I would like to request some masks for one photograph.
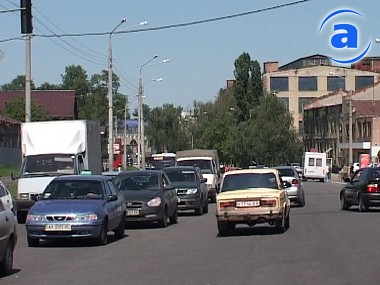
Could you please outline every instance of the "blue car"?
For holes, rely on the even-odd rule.
[[[108,243],[107,234],[110,231],[114,231],[116,238],[120,239],[124,237],[126,209],[124,198],[119,191],[114,185],[111,177],[99,175],[69,175],[58,177],[51,181],[42,194],[40,198],[33,206],[28,213],[26,221],[27,241],[29,246],[38,246],[41,239],[60,239],[64,238],[75,239],[93,239],[98,245],[104,245]]]

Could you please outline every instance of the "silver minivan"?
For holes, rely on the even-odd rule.
[[[5,203],[2,198],[0,201],[0,275],[4,276],[12,273],[13,265],[13,254],[17,241],[17,231],[16,229],[17,225],[17,220],[15,215],[13,211]]]

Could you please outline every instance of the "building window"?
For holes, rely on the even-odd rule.
[[[279,97],[279,98],[283,103],[286,109],[289,110],[289,98],[287,97]]]
[[[317,91],[317,77],[313,76],[309,76],[307,77],[298,77],[298,87],[299,91]]]
[[[270,77],[270,90],[273,91],[289,91],[289,82],[288,77]]]
[[[298,113],[303,113],[304,107],[304,106],[308,104],[316,98],[317,97],[299,97],[298,100]]]
[[[365,88],[374,84],[374,77],[372,76],[356,76],[355,79],[355,90],[359,90]]]
[[[335,91],[340,89],[345,90],[345,78],[340,77],[336,76],[328,76],[327,79],[327,90],[330,91]]]

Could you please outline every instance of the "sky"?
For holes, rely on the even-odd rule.
[[[361,18],[354,15],[347,15],[359,29],[359,48],[373,42],[366,56],[380,56],[380,45],[373,41],[380,36],[379,20],[380,0],[307,0],[302,2],[295,0],[267,0],[263,1],[231,0],[39,0],[32,0],[33,8],[32,79],[37,86],[45,82],[56,84],[61,83],[61,75],[65,73],[65,67],[71,65],[81,65],[89,77],[108,68],[107,58],[110,32],[125,18],[126,22],[121,25],[111,37],[113,60],[113,71],[121,78],[119,92],[129,97],[130,109],[136,108],[140,67],[156,55],[159,56],[143,68],[141,74],[144,87],[144,103],[152,107],[161,106],[166,103],[181,106],[186,110],[192,106],[194,101],[208,102],[215,99],[220,89],[226,87],[226,81],[234,78],[234,62],[244,52],[248,52],[252,60],[257,60],[263,71],[263,63],[269,61],[278,61],[280,66],[302,57],[317,54],[334,56],[330,41],[332,27],[319,30],[323,19],[332,12],[339,9],[351,9],[361,13]],[[0,0],[0,85],[10,82],[19,75],[25,75],[25,58],[26,48],[25,41],[21,39],[20,12],[3,12],[19,7],[19,0]],[[70,36],[58,37],[43,37],[52,34]],[[139,22],[148,21],[147,25],[138,27]],[[166,59],[170,59],[170,63],[161,63]],[[151,81],[160,77],[163,81]],[[344,22],[350,19],[337,18]]]

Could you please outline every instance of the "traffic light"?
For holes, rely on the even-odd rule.
[[[31,1],[33,0],[20,0],[21,14],[21,33],[24,34],[30,34],[33,32],[32,19],[32,5]]]

